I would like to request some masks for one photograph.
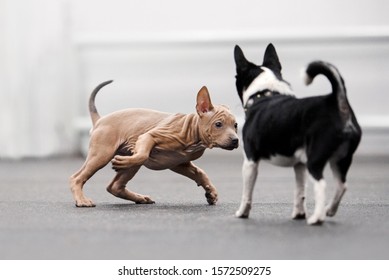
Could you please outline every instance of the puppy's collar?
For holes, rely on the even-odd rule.
[[[254,94],[250,96],[246,103],[244,107],[245,112],[247,112],[247,111],[251,106],[257,102],[257,100],[262,98],[274,96],[279,94],[278,92],[274,92],[269,90],[261,90],[263,91],[259,91]]]

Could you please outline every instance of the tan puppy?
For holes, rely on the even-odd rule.
[[[193,180],[205,189],[205,195],[209,204],[215,204],[217,200],[217,191],[203,170],[194,165],[191,161],[195,160],[202,156],[206,148],[219,147],[223,149],[232,150],[238,147],[237,125],[235,118],[226,106],[213,106],[206,86],[201,88],[197,96],[196,114],[172,114],[146,109],[127,109],[115,112],[103,117],[98,114],[95,105],[95,97],[99,90],[113,81],[108,81],[97,86],[90,96],[89,109],[93,125],[88,155],[84,164],[78,172],[71,176],[70,185],[77,207],[94,207],[95,205],[91,200],[85,197],[82,190],[85,183],[100,169],[106,165],[112,160],[112,166],[118,172],[106,190],[117,197],[143,204],[155,203],[150,197],[132,192],[126,189],[127,182],[132,179],[142,165],[154,170],[170,169]]]

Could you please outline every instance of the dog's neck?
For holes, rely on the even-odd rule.
[[[263,90],[255,93],[249,97],[244,105],[244,109],[246,113],[248,109],[260,99],[267,98],[265,97],[270,97],[275,95],[279,95],[280,94],[279,92],[275,92],[268,90]]]
[[[212,148],[213,146],[212,140],[211,137],[209,130],[204,128],[204,123],[203,125],[199,115],[195,113],[194,113],[190,115],[193,119],[193,126],[191,127],[195,127],[196,132],[199,145],[201,145],[205,148]],[[211,120],[212,119],[208,120],[211,121]]]
[[[294,94],[289,84],[285,81],[276,76],[273,71],[266,67],[261,66],[262,73],[257,76],[250,84],[247,88],[243,90],[242,95],[243,106],[246,106],[247,102],[251,97],[259,92],[264,91],[271,91],[272,93],[277,92],[283,94]]]
[[[181,143],[181,145],[186,147],[186,149],[191,150],[193,149],[198,150],[212,147],[212,141],[209,134],[203,126],[200,116],[196,113],[189,114],[177,114],[173,116],[176,120],[168,126],[169,130],[169,134],[166,130],[170,137],[174,137],[177,142]],[[179,115],[179,120],[176,119]],[[174,131],[174,133],[170,132]]]

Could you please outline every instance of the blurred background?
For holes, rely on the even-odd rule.
[[[104,81],[114,78],[114,83],[104,88],[97,97],[96,105],[102,115],[128,107],[146,107],[163,111],[189,113],[194,112],[196,94],[204,84],[208,87],[214,104],[227,104],[243,124],[243,113],[235,88],[233,49],[236,44],[240,45],[248,59],[261,64],[266,45],[270,42],[275,44],[282,64],[284,78],[291,83],[298,97],[328,93],[331,85],[323,78],[319,78],[308,88],[303,84],[300,73],[306,64],[315,59],[328,60],[337,66],[345,79],[350,101],[365,132],[359,154],[389,154],[389,16],[389,1],[381,0],[270,1],[248,0],[235,1],[225,0],[199,0],[195,1],[165,0],[0,0],[0,158],[42,157],[85,153],[91,125],[87,108],[88,96],[95,86]]]

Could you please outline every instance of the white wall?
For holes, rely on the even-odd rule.
[[[21,0],[1,0],[0,19],[0,35],[1,41],[0,62],[0,123],[1,127],[0,150],[0,157],[10,157],[43,156],[74,151],[76,143],[72,126],[69,121],[77,113],[72,109],[76,101],[68,94],[74,92],[71,63],[73,56],[69,53],[72,48],[65,16],[66,6],[64,1],[50,0],[25,1]]]
[[[242,118],[242,111],[235,91],[234,78],[233,48],[235,44],[240,44],[249,59],[260,64],[266,44],[270,41],[275,44],[284,67],[284,78],[291,82],[298,96],[325,93],[330,87],[323,79],[306,89],[300,80],[299,71],[305,64],[314,59],[326,59],[336,64],[344,76],[349,92],[349,98],[362,123],[366,126],[387,125],[389,96],[386,92],[389,85],[389,19],[386,14],[389,9],[389,2],[384,0],[342,1],[328,0],[324,1],[257,1],[253,0],[233,1],[191,1],[169,0],[163,1],[139,0],[135,1],[121,0],[0,0],[0,122],[1,128],[0,157],[42,156],[75,152],[80,149],[80,127],[88,126],[87,99],[91,90],[100,82],[109,79],[114,79],[115,83],[106,87],[97,98],[97,106],[102,114],[126,107],[148,107],[171,112],[193,112],[196,92],[203,85],[207,85],[215,103],[228,104],[238,116]]]

